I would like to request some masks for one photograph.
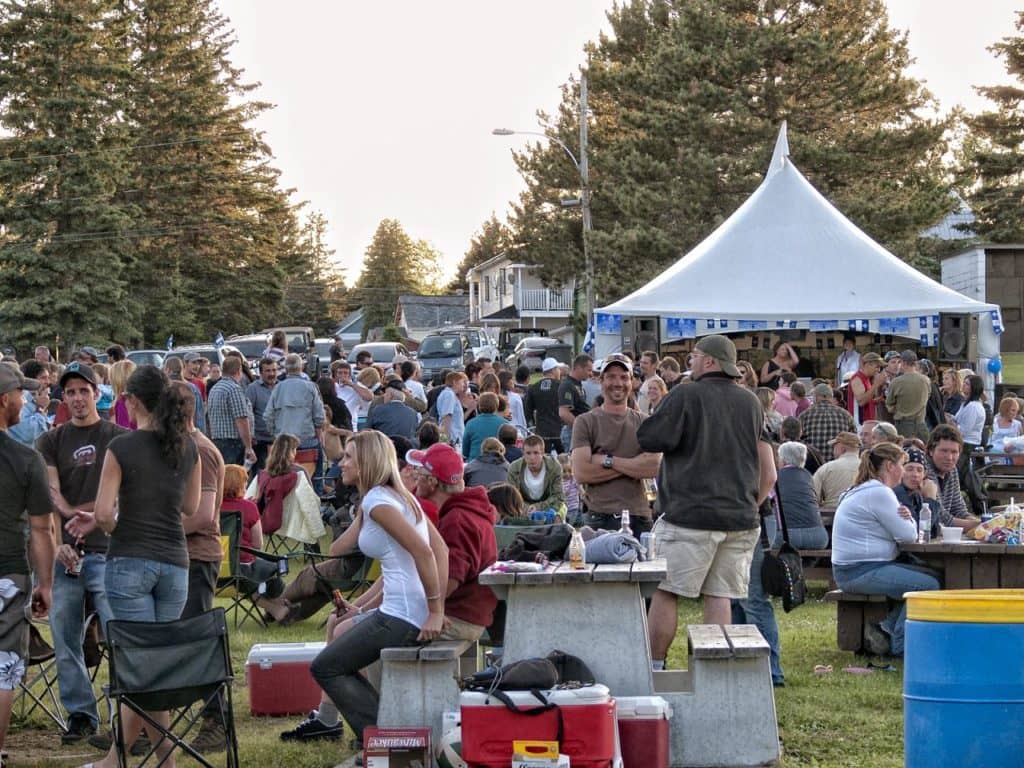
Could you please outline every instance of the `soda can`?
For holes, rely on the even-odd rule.
[[[656,549],[656,538],[654,532],[642,532],[640,538],[640,543],[645,552],[647,559],[654,559],[656,556],[655,547]]]

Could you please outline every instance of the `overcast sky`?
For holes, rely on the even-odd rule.
[[[458,0],[369,2],[346,0],[218,0],[239,39],[231,54],[234,65],[245,68],[247,80],[263,83],[254,96],[277,105],[259,119],[287,185],[329,220],[329,241],[351,284],[358,275],[362,257],[381,218],[397,218],[411,237],[427,240],[444,255],[443,267],[450,276],[481,223],[494,211],[502,220],[523,187],[509,151],[524,144],[529,137],[494,137],[490,132],[495,127],[537,131],[536,110],[553,111],[561,99],[560,87],[583,61],[583,44],[609,29],[604,15],[612,0]],[[958,103],[975,110],[983,104],[971,87],[1006,79],[1001,65],[984,48],[1013,31],[1015,0],[887,0],[893,26],[909,30],[911,52],[918,59],[911,72],[924,80],[946,109]]]

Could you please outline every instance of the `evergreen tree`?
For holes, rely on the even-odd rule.
[[[920,83],[904,74],[909,58],[905,35],[890,28],[883,0],[848,0],[827,3],[791,0],[631,0],[608,13],[613,34],[587,46],[591,114],[589,151],[594,228],[589,243],[595,267],[598,305],[610,302],[642,285],[703,239],[744,201],[762,180],[781,121],[788,119],[793,156],[812,183],[871,236],[909,262],[933,271],[936,265],[917,249],[917,234],[943,217],[955,204],[943,171],[945,121],[921,117],[935,105]],[[579,177],[559,147],[540,142],[515,157],[527,185],[512,222],[517,238],[548,283],[558,283],[582,272],[581,220],[557,205],[559,197],[578,195]],[[578,85],[567,83],[559,111],[549,122],[551,134],[576,146]]]
[[[284,278],[278,258],[296,247],[299,239],[297,219],[286,192],[278,188],[278,171],[270,165],[271,151],[249,123],[269,105],[247,99],[255,85],[246,83],[228,57],[234,36],[211,0],[135,0],[133,36],[136,87],[130,114],[137,132],[135,183],[146,230],[153,235],[139,241],[133,262],[133,286],[143,307],[142,322],[145,339],[152,344],[173,333],[178,341],[212,338],[215,330],[244,331],[276,322],[283,307]]]
[[[976,218],[970,229],[984,240],[997,243],[1017,243],[1024,239],[1024,34],[1005,38],[988,49],[1004,61],[1007,72],[1017,81],[1012,84],[976,88],[993,103],[994,109],[966,118],[968,130],[961,153],[958,179]],[[1024,12],[1019,12],[1015,24],[1018,33],[1024,33]]]
[[[480,229],[473,237],[469,247],[457,268],[456,274],[447,286],[449,293],[460,289],[468,293],[468,284],[466,278],[467,271],[503,253],[512,245],[512,234],[506,225],[498,220],[492,211],[491,217],[483,223]]]
[[[399,296],[405,294],[420,294],[430,290],[438,273],[436,268],[437,252],[423,241],[413,241],[397,220],[385,219],[379,223],[372,242],[366,251],[361,274],[351,292],[351,307],[363,307],[363,340],[371,329],[383,327],[393,322]]]
[[[115,0],[6,0],[0,4],[0,125],[6,135],[0,138],[0,318],[9,339],[24,351],[41,342],[52,346],[58,336],[64,348],[132,336],[132,318],[125,315],[127,277],[124,266],[134,238],[132,206],[125,201],[130,155],[124,113],[129,71],[120,3]]]
[[[286,275],[284,295],[284,313],[278,322],[283,325],[309,325],[319,333],[325,333],[336,326],[343,313],[345,290],[344,279],[332,259],[335,251],[327,246],[325,240],[327,221],[322,213],[314,212],[307,217],[301,229],[298,247],[295,252],[282,259],[282,268]]]

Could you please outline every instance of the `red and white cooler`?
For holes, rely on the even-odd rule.
[[[246,675],[249,692],[251,714],[275,716],[306,713],[317,708],[321,698],[321,690],[310,674],[311,661],[325,648],[326,642],[304,643],[274,643],[253,645],[248,654],[246,666]]]
[[[513,759],[513,740],[556,741],[558,734],[558,713],[554,709],[532,716],[510,711],[502,701],[485,693],[467,691],[460,694],[461,724],[461,756],[470,768],[508,768]],[[616,756],[616,703],[606,686],[598,684],[574,689],[556,689],[541,692],[549,702],[557,705],[562,716],[563,732],[559,751],[570,758],[572,768],[610,768]],[[532,709],[543,705],[530,691],[503,691],[519,709]]]
[[[670,740],[669,721],[672,715],[671,707],[664,698],[657,696],[641,696],[637,697],[616,697],[619,738],[624,768],[668,768]]]

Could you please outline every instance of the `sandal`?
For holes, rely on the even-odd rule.
[[[843,672],[851,674],[860,675],[868,675],[873,674],[873,669],[865,667],[849,666],[843,668]]]
[[[822,665],[820,664],[815,666],[813,670],[813,674],[818,675],[823,675],[832,673],[834,671],[832,665]]]

